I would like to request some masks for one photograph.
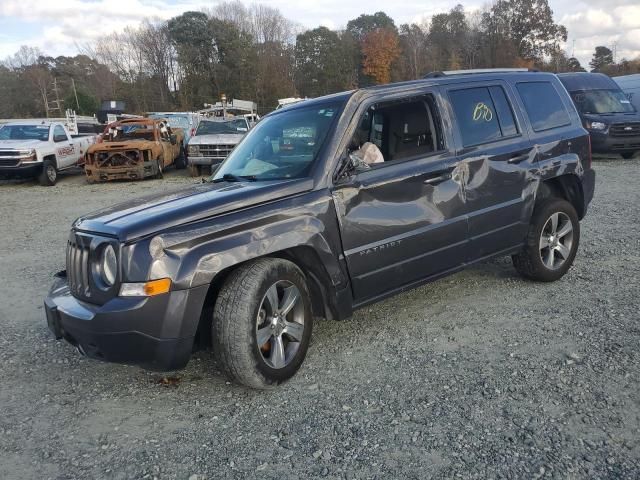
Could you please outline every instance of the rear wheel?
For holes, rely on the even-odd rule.
[[[57,181],[58,172],[55,163],[49,159],[45,159],[43,162],[42,170],[38,177],[39,184],[45,186],[53,186]]]
[[[535,209],[527,237],[526,243],[521,252],[512,256],[514,267],[524,277],[532,280],[548,282],[557,280],[566,274],[574,261],[579,243],[580,233],[580,225],[577,214],[573,206],[567,200],[552,197],[542,202]]]
[[[241,266],[229,276],[218,296],[213,312],[212,338],[214,353],[223,372],[232,380],[254,388],[264,389],[276,386],[292,377],[299,369],[306,355],[311,338],[312,322],[311,302],[304,274],[296,265],[283,259],[263,258]]]
[[[634,155],[637,152],[623,152],[625,153],[621,153],[622,158],[625,159],[631,159]]]

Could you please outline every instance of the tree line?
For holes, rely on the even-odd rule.
[[[387,13],[363,14],[349,21],[343,29],[333,30],[323,27],[305,30],[273,7],[257,4],[248,7],[238,0],[219,4],[208,10],[187,12],[166,21],[145,20],[138,28],[127,28],[80,47],[79,55],[51,57],[32,47],[24,46],[0,64],[0,117],[44,116],[50,110],[72,108],[83,114],[94,114],[101,100],[124,100],[130,113],[200,109],[206,103],[214,103],[224,94],[229,98],[255,100],[261,114],[273,110],[279,99],[293,96],[312,97],[372,85],[419,78],[428,72],[474,68],[525,67],[554,72],[585,71],[576,58],[567,56],[562,47],[567,38],[567,28],[555,22],[547,0],[498,0],[480,10],[468,11],[460,4],[447,12],[435,15],[427,22],[397,25]],[[640,72],[640,59],[615,61],[611,50],[604,46],[597,46],[589,69],[613,75]]]

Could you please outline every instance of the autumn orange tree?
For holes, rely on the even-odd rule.
[[[377,84],[382,84],[389,83],[391,78],[391,66],[400,54],[399,38],[395,32],[386,28],[377,28],[366,35],[362,40],[363,72],[374,79]]]

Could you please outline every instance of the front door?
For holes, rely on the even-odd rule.
[[[426,92],[424,95],[373,105],[362,115],[351,149],[355,150],[364,142],[375,145],[384,158],[384,162],[372,164],[368,170],[360,171],[343,181],[336,182],[333,193],[340,224],[343,247],[351,278],[355,305],[362,304],[388,293],[413,286],[425,279],[456,268],[465,260],[467,239],[467,222],[464,212],[460,180],[455,174],[454,151],[450,148],[451,140],[442,127],[442,119],[437,104],[437,92]]]

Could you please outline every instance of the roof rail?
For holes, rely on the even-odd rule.
[[[521,68],[490,68],[486,69],[473,69],[463,70],[441,71],[437,71],[431,72],[424,76],[425,79],[438,78],[447,76],[480,74],[497,73],[531,72],[537,72],[537,69]]]

